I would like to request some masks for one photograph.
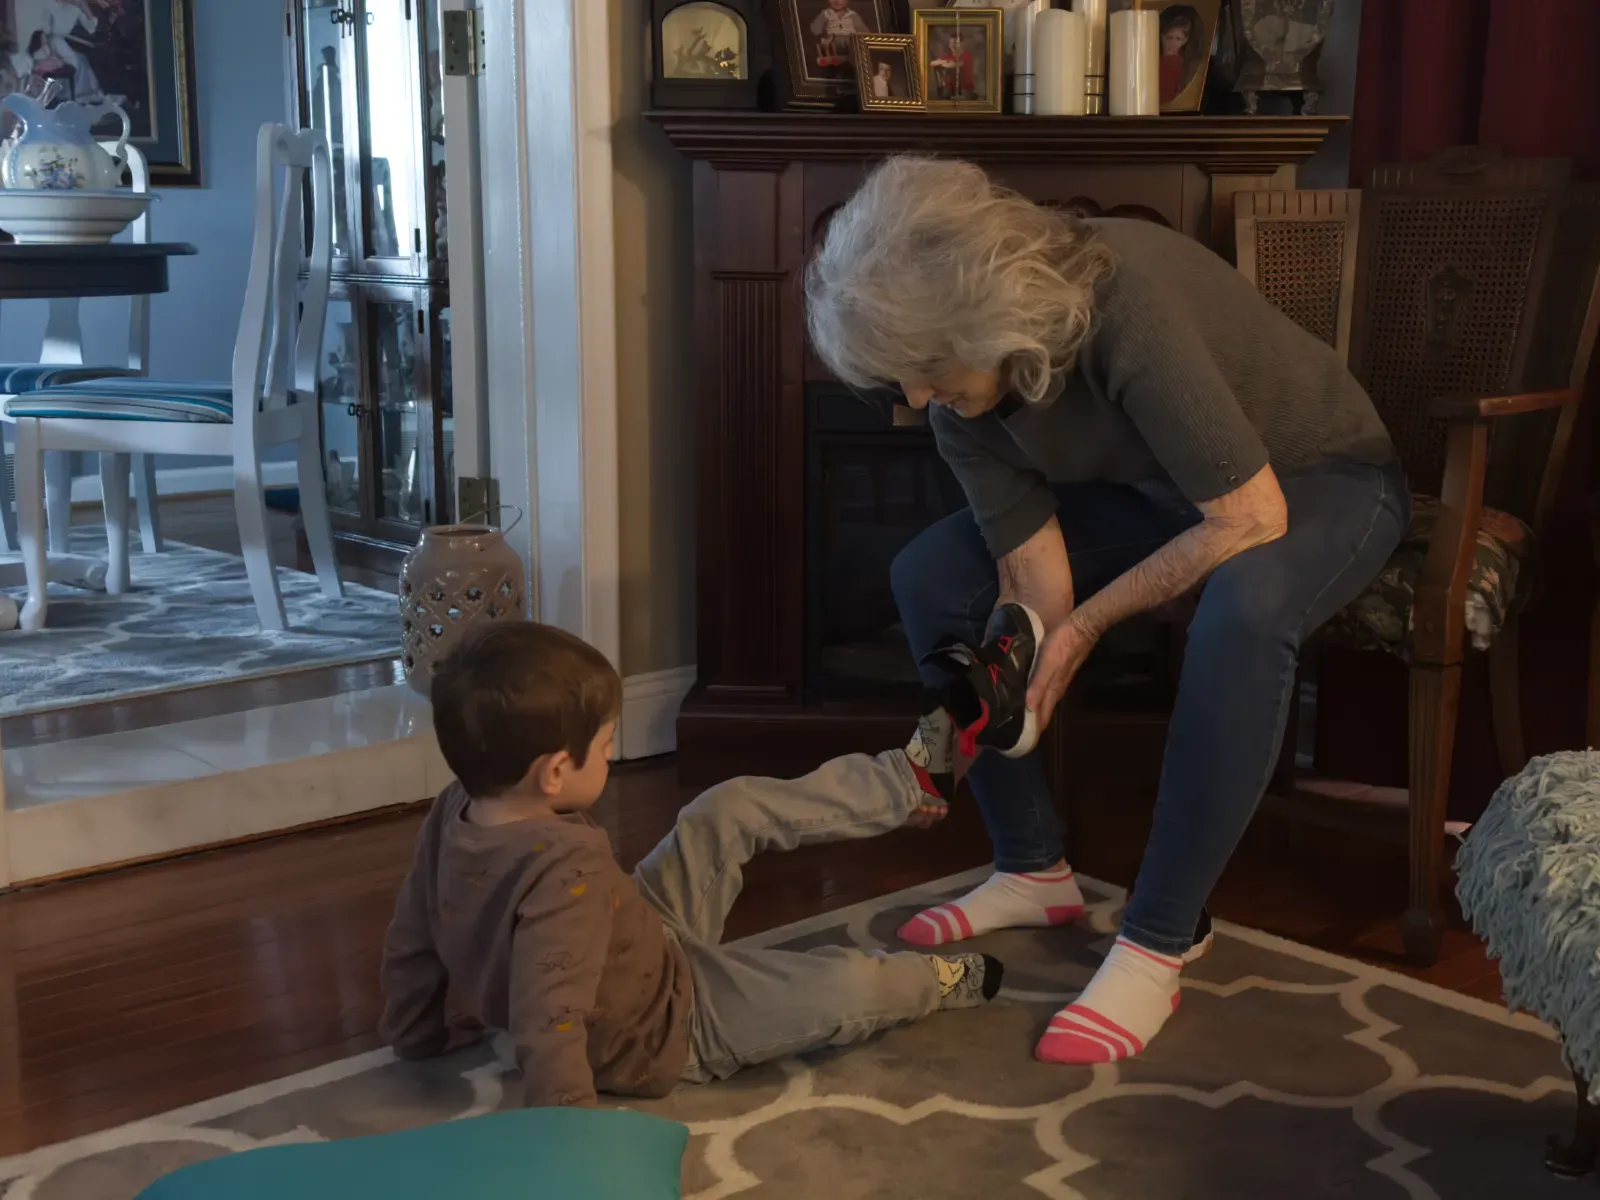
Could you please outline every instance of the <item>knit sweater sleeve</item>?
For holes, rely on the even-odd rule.
[[[1171,299],[1158,288],[1143,288],[1136,296],[1122,295],[1099,314],[1098,325],[1080,360],[1080,368],[1099,381],[1107,396],[1127,414],[1155,457],[1189,501],[1200,504],[1231,492],[1269,464],[1268,450],[1233,392],[1206,341]]]

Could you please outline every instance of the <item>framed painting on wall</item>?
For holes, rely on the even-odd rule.
[[[200,181],[193,53],[192,0],[0,0],[0,96],[19,90],[37,95],[47,82],[54,81],[56,101],[73,100],[88,104],[112,99],[127,112],[132,130],[131,139],[148,158],[157,185],[198,185]],[[116,130],[114,121],[103,126],[109,137]]]

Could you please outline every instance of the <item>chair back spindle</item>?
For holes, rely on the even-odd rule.
[[[256,213],[250,265],[233,365],[234,395],[255,397],[258,414],[298,402],[311,402],[315,396],[315,365],[323,339],[331,262],[331,166],[325,137],[314,129],[298,132],[270,123],[258,135]],[[304,204],[308,194],[312,204],[309,249],[305,237]]]

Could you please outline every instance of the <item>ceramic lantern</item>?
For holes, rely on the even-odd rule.
[[[425,527],[416,547],[405,558],[399,576],[399,604],[402,626],[402,661],[407,682],[418,694],[429,695],[435,664],[456,645],[468,631],[488,621],[524,619],[524,564],[500,531],[482,523]]]

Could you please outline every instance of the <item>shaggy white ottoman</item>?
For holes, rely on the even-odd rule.
[[[1457,891],[1463,910],[1499,965],[1508,1008],[1533,1014],[1557,1029],[1579,1093],[1575,1136],[1569,1144],[1552,1137],[1546,1163],[1559,1174],[1575,1176],[1593,1171],[1600,1156],[1600,753],[1585,750],[1538,758],[1500,786],[1483,818],[1472,828],[1456,858]]]

